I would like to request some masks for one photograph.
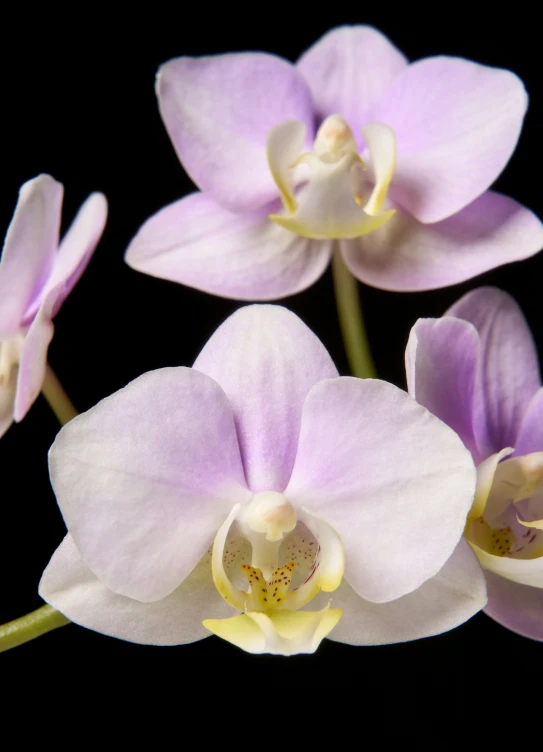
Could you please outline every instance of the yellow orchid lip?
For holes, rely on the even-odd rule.
[[[293,560],[279,566],[279,551],[283,550],[282,556],[288,555],[290,543],[282,550],[283,537],[286,542],[294,540],[297,548],[303,545],[294,533],[297,523],[296,511],[284,496],[277,492],[258,492],[254,496],[249,504],[235,506],[217,532],[213,546],[211,559],[213,580],[220,595],[235,609],[243,612],[242,616],[224,620],[207,619],[202,623],[210,631],[251,652],[273,652],[287,655],[296,652],[313,652],[321,641],[341,618],[341,610],[327,608],[314,614],[315,619],[309,620],[309,612],[297,613],[321,591],[332,592],[341,584],[345,565],[343,548],[338,535],[328,524],[305,509],[301,510],[301,521],[308,534],[305,558],[310,557],[305,567],[311,567],[304,581],[291,589],[292,578],[297,566]],[[251,546],[251,563],[245,562],[240,565],[247,582],[247,591],[235,586],[226,572],[224,561],[226,544],[233,523]]]
[[[281,196],[285,212],[268,215],[270,219],[299,236],[317,239],[355,238],[375,231],[394,215],[396,209],[386,209],[385,205],[396,162],[396,139],[393,130],[382,123],[369,123],[362,130],[369,151],[372,176],[368,177],[366,166],[358,153],[352,132],[345,120],[338,115],[332,115],[325,120],[319,129],[311,152],[302,153],[305,136],[305,126],[297,121],[285,121],[274,126],[268,135],[267,148],[268,164]],[[295,171],[303,166],[310,171],[306,183],[296,196],[295,189]]]
[[[325,608],[317,612],[277,611],[251,611],[226,619],[208,619],[203,621],[203,626],[214,634],[250,653],[257,654],[267,653],[285,656],[304,653],[314,653],[322,640],[328,635],[341,619],[343,610],[332,608],[329,603]]]
[[[543,556],[543,519],[525,520],[515,511],[518,504],[543,488],[543,452],[538,452],[503,460],[503,458],[515,451],[509,447],[483,461],[477,469],[478,477],[474,502],[466,524],[465,535],[483,565],[492,570],[499,566],[501,574],[504,566],[496,564],[496,559],[510,558],[517,560],[525,560],[536,559]]]

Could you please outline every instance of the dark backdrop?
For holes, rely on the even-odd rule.
[[[440,53],[464,56],[480,62],[512,69],[524,79],[532,100],[519,146],[497,186],[543,216],[543,193],[541,186],[543,104],[539,30],[520,2],[513,17],[479,17],[474,9],[456,7],[455,14],[429,17],[415,11],[397,16],[389,6],[377,11],[340,14],[307,6],[299,19],[285,6],[218,15],[207,6],[191,8],[191,16],[155,4],[140,15],[133,9],[118,26],[87,8],[61,20],[44,13],[23,26],[21,17],[5,26],[0,69],[2,100],[2,143],[0,228],[8,226],[20,184],[41,172],[48,172],[65,184],[64,228],[90,191],[102,190],[110,202],[108,226],[90,267],[56,319],[56,334],[50,349],[50,362],[79,410],[86,410],[142,373],[161,366],[190,365],[210,334],[239,304],[135,273],[123,264],[123,253],[132,236],[149,215],[192,189],[179,163],[158,115],[153,86],[157,65],[171,57],[251,49],[274,52],[293,60],[327,29],[341,23],[370,22],[385,32],[412,59]],[[186,647],[158,648],[128,644],[72,625],[0,656],[0,677],[23,675],[31,686],[45,675],[81,684],[81,673],[105,676],[114,688],[124,691],[128,666],[137,670],[144,696],[165,677],[204,678],[212,694],[217,680],[223,700],[232,684],[249,687],[263,698],[270,691],[325,699],[329,691],[356,699],[373,718],[399,708],[429,721],[443,704],[456,713],[469,711],[468,694],[497,675],[510,687],[518,669],[543,657],[543,646],[513,635],[481,614],[451,633],[409,644],[359,649],[325,641],[315,656],[286,659],[248,656],[214,637]],[[41,397],[22,424],[13,427],[0,443],[2,506],[0,535],[0,624],[41,606],[37,591],[39,577],[65,530],[48,481],[46,455],[59,426]],[[414,294],[396,294],[361,286],[372,349],[381,377],[404,387],[403,353],[410,328],[419,316],[438,316],[466,291],[482,284],[494,284],[511,292],[523,307],[540,349],[543,344],[542,285],[543,255],[444,290]],[[315,286],[283,303],[300,315],[327,346],[342,373],[347,373],[328,272]]]

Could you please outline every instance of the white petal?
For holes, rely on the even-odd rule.
[[[201,623],[202,618],[210,614],[225,618],[233,611],[218,594],[212,580],[209,553],[205,556],[179,587],[164,599],[151,603],[144,603],[116,594],[104,585],[83,562],[71,536],[67,535],[53,556],[42,577],[39,588],[41,597],[75,623],[92,630],[117,638],[138,643],[158,645],[175,645],[193,642],[209,636]]]
[[[453,554],[438,573],[413,592],[387,603],[373,603],[360,598],[345,580],[333,595],[333,604],[343,610],[343,618],[331,635],[331,639],[353,645],[376,645],[403,642],[436,635],[455,628],[470,618],[485,606],[486,600],[485,578],[482,570],[466,541],[461,540]],[[318,600],[324,600],[322,594]]]

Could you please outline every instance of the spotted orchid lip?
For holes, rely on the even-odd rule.
[[[543,453],[539,452],[501,460],[514,450],[508,448],[489,457],[479,466],[476,497],[466,527],[465,534],[483,567],[515,582],[540,587],[538,576],[532,571],[543,558],[543,520],[526,520],[516,511],[523,509],[521,504],[543,489]]]
[[[302,152],[306,131],[305,125],[297,121],[285,121],[274,126],[268,135],[267,146],[268,164],[281,196],[285,213],[268,215],[274,222],[300,236],[317,239],[352,239],[375,231],[392,217],[396,210],[385,208],[386,201],[396,162],[396,138],[392,129],[381,123],[369,123],[363,129],[371,169],[370,173],[358,152],[352,132],[346,121],[339,115],[331,115],[321,124],[311,152]],[[305,167],[307,180],[296,194],[296,186],[300,181],[300,167]]]
[[[315,618],[309,623],[305,611],[296,623],[296,612],[315,598],[320,591],[331,592],[339,587],[344,573],[344,552],[339,536],[327,523],[303,508],[299,516],[318,543],[317,550],[311,552],[314,559],[312,567],[305,581],[297,587],[290,589],[295,562],[291,561],[279,566],[279,550],[282,539],[286,541],[295,528],[298,517],[294,508],[281,493],[268,491],[256,493],[247,505],[236,504],[217,532],[212,551],[212,573],[215,586],[222,597],[232,606],[243,613],[244,618],[239,617],[223,620],[206,620],[202,623],[211,631],[241,647],[245,647],[247,634],[255,635],[255,624],[259,629],[265,646],[259,651],[286,654],[293,652],[313,652],[323,638],[342,617],[339,609],[325,610],[312,614]],[[248,591],[239,590],[231,581],[224,567],[224,556],[228,535],[234,522],[251,545],[251,563],[242,563],[241,568],[248,581]],[[281,630],[281,625],[288,625],[288,638]],[[321,631],[323,635],[315,642],[315,635]],[[289,616],[276,617],[279,612]]]

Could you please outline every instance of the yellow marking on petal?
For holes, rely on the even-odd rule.
[[[469,541],[473,543],[485,552],[495,556],[501,557],[509,555],[515,542],[515,538],[510,527],[506,527],[498,529],[492,528],[482,517],[471,521],[467,537]]]
[[[244,608],[247,611],[266,611],[270,609],[283,608],[288,589],[290,585],[293,571],[296,566],[293,561],[282,567],[274,569],[270,580],[265,579],[260,569],[251,566],[247,564],[242,564],[241,568],[247,576],[250,588],[249,595],[246,595],[246,602]]]
[[[297,207],[290,170],[291,166],[300,154],[305,140],[306,128],[303,123],[292,120],[288,120],[275,125],[269,132],[267,140],[267,154],[268,164],[274,181],[278,187],[283,204],[287,212],[294,213]]]
[[[375,178],[375,185],[371,195],[363,211],[372,216],[380,215],[387,197],[390,184],[395,170],[397,147],[394,131],[388,126],[381,123],[369,123],[362,130],[364,138],[368,147]]]
[[[373,217],[362,213],[359,219],[359,223],[351,226],[347,232],[339,225],[330,225],[325,232],[318,232],[309,224],[300,219],[295,216],[272,214],[268,215],[268,218],[288,230],[302,237],[317,239],[336,239],[340,238],[351,239],[371,233],[383,226],[396,212],[394,208],[380,215]]]
[[[210,619],[202,622],[204,626],[213,633],[250,653],[269,653],[279,655],[290,655],[315,652],[322,639],[327,636],[339,621],[342,615],[342,609],[332,609],[329,604],[319,612],[270,611],[266,612],[247,612],[239,616],[221,620]]]
[[[255,654],[265,652],[265,640],[261,630],[254,620],[244,614],[225,619],[208,619],[201,621],[204,627],[217,636],[241,648],[247,652]]]
[[[518,517],[517,513],[517,521],[525,527],[539,530],[543,530],[543,519],[531,521],[530,522],[524,521]]]

